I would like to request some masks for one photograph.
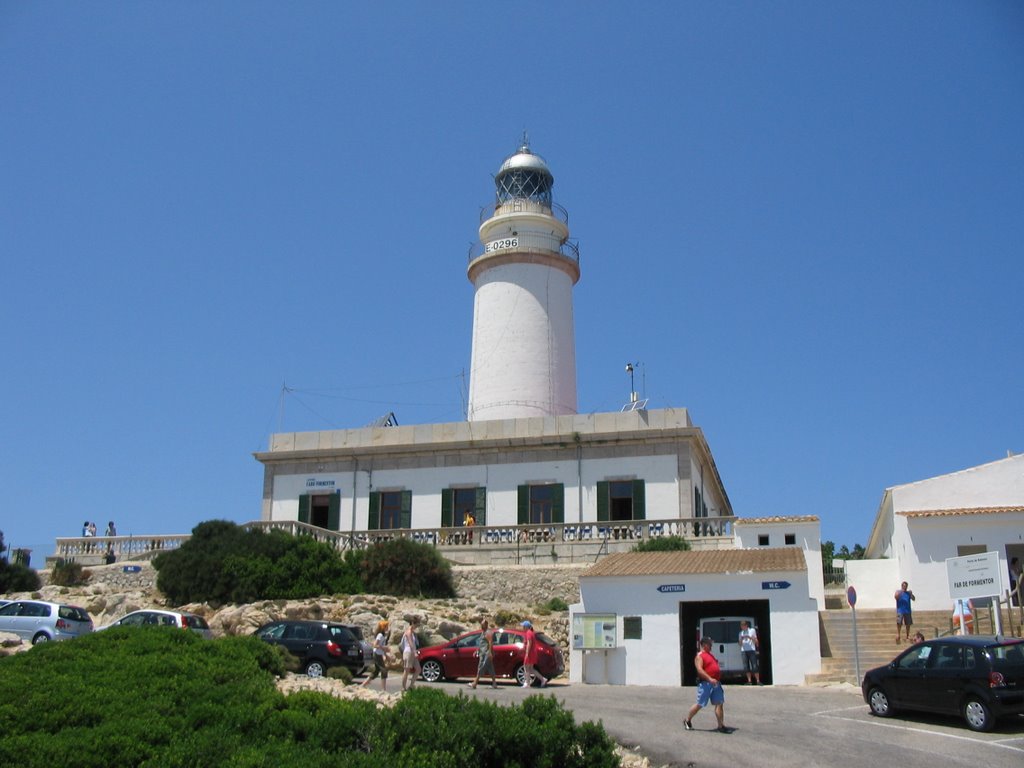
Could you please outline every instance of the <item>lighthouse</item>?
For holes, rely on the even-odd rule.
[[[580,276],[578,246],[569,240],[568,212],[552,200],[553,175],[544,159],[532,151],[525,136],[521,147],[504,161],[495,177],[495,202],[482,210],[479,231],[480,245],[471,253],[467,276],[475,288],[468,421],[568,415],[577,413],[575,350],[572,290]]]

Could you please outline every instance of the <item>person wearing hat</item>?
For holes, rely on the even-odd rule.
[[[381,679],[381,690],[386,692],[388,673],[387,663],[388,659],[388,651],[387,640],[389,628],[389,623],[386,619],[378,622],[376,629],[376,634],[373,645],[373,658],[374,664],[361,687],[366,687],[379,675]]]
[[[717,731],[723,733],[731,733],[735,730],[724,725],[724,693],[720,680],[721,675],[718,660],[711,654],[712,641],[710,637],[703,637],[700,642],[700,649],[695,658],[695,664],[698,680],[696,702],[691,708],[683,721],[684,728],[688,731],[693,731],[692,717],[710,702],[714,705],[716,718],[718,723]]]
[[[525,631],[524,662],[524,681],[522,687],[530,687],[534,679],[540,679],[540,687],[546,687],[549,681],[538,671],[535,668],[538,658],[538,653],[536,635],[532,623],[528,620],[524,620],[521,625]]]

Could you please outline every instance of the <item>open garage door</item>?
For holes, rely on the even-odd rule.
[[[679,644],[682,675],[680,685],[687,686],[696,686],[696,671],[693,662],[699,648],[698,632],[703,625],[717,642],[712,653],[721,660],[734,650],[726,644],[732,634],[732,623],[738,624],[738,618],[749,617],[757,630],[760,644],[760,669],[762,683],[771,684],[771,645],[770,604],[768,600],[751,600],[679,602]],[[732,643],[738,642],[738,625],[732,638]],[[745,676],[733,674],[733,681],[745,680]],[[725,674],[723,680],[727,685],[730,681],[730,675]],[[719,621],[723,619],[734,621]]]

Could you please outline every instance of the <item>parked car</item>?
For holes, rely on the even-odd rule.
[[[212,638],[212,632],[204,618],[194,614],[176,611],[157,609],[146,609],[133,612],[110,624],[98,629],[102,630],[118,626],[169,626],[191,630],[207,639]]]
[[[477,649],[482,633],[478,630],[460,635],[446,643],[422,648],[418,652],[423,678],[429,682],[475,676],[478,663]],[[500,677],[513,678],[521,685],[525,680],[523,669],[525,634],[522,630],[498,628],[494,634],[494,661],[496,674]],[[544,633],[537,632],[538,660],[536,667],[544,677],[550,679],[561,675],[565,669],[561,652],[556,643]]]
[[[990,731],[1001,716],[1024,713],[1024,639],[974,635],[941,638],[912,646],[887,665],[866,672],[862,686],[864,699],[875,716],[889,717],[902,709],[962,716],[969,728],[976,731]]]
[[[64,640],[93,632],[93,621],[85,610],[76,606],[43,601],[20,600],[8,603],[0,608],[0,632],[8,632],[16,634],[24,641],[30,641],[33,645],[43,642]]]
[[[264,625],[256,630],[255,635],[266,642],[283,646],[300,660],[305,673],[312,677],[320,677],[330,667],[342,665],[350,669],[354,675],[361,674],[372,660],[366,652],[365,644],[356,633],[357,628],[333,622],[302,620],[278,620]]]

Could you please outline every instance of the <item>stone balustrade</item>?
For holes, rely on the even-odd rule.
[[[375,543],[403,538],[449,550],[485,549],[495,551],[520,549],[524,546],[547,545],[575,545],[603,553],[647,540],[671,536],[687,539],[696,550],[714,542],[701,540],[731,540],[735,517],[709,517],[705,518],[493,526],[481,525],[418,529],[395,529],[349,532],[333,531],[297,521],[256,521],[245,524],[246,528],[283,530],[293,535],[308,535],[341,551],[364,548]],[[190,534],[152,535],[76,537],[57,538],[55,554],[47,561],[62,559],[96,566],[104,562],[108,551],[112,551],[116,562],[151,558],[161,552],[175,549],[190,538]]]

